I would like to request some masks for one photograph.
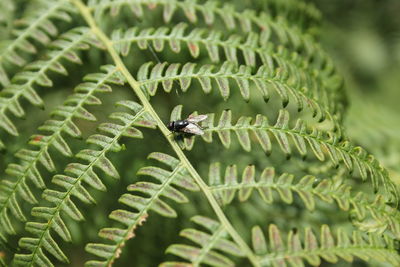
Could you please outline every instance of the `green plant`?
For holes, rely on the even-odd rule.
[[[17,1],[7,0],[2,3],[9,12],[0,18],[0,27],[5,37],[0,46],[0,108],[1,148],[5,151],[1,164],[5,171],[1,179],[0,196],[0,226],[1,264],[52,266],[61,262],[91,266],[109,266],[117,263],[139,266],[197,266],[201,264],[216,266],[248,265],[261,266],[302,266],[308,263],[317,267],[322,261],[335,263],[341,258],[350,262],[356,257],[366,261],[386,262],[395,266],[400,263],[397,244],[400,237],[400,215],[397,209],[398,189],[378,160],[347,138],[343,123],[346,107],[346,97],[342,80],[330,58],[317,42],[316,30],[321,14],[311,5],[296,0],[255,2],[252,10],[246,7],[249,1],[145,0],[99,0]],[[203,121],[204,135],[191,137],[171,134],[165,123],[184,118],[183,109],[187,112],[207,114],[207,120]],[[268,247],[260,226],[269,225]],[[178,233],[191,241],[191,245],[179,244]],[[99,257],[81,256],[84,245],[86,251]],[[189,218],[202,229],[190,228]],[[38,111],[36,107],[52,109],[50,113]],[[149,165],[146,155],[158,163]],[[221,167],[225,164],[227,170],[221,176]],[[178,257],[163,255],[164,251]],[[218,136],[222,147],[213,137]],[[243,171],[239,180],[238,169]],[[22,123],[23,116],[29,123]]]

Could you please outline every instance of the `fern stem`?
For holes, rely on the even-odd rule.
[[[113,43],[97,25],[88,7],[79,0],[71,0],[78,8],[81,14],[97,37],[102,41],[117,67],[126,78],[129,84],[141,102],[143,106],[156,121],[157,125],[168,141],[183,164],[197,183],[205,195],[221,223],[234,240],[241,248],[254,266],[260,266],[257,258],[249,247],[233,227],[225,215],[208,187],[194,168],[177,143],[172,138],[169,138],[170,132],[164,124],[148,100],[146,96],[140,88],[140,84],[135,80],[126,67],[113,46]]]

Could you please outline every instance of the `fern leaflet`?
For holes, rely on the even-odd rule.
[[[160,265],[160,267],[184,266],[201,266],[201,264],[206,264],[212,266],[235,266],[231,260],[220,252],[238,257],[244,257],[243,253],[237,245],[228,239],[228,234],[221,224],[214,220],[203,216],[195,216],[190,219],[199,226],[206,229],[208,232],[190,228],[182,230],[179,234],[200,246],[200,248],[191,245],[177,244],[173,244],[167,248],[166,253],[173,254],[190,262],[190,264],[185,262],[165,262]]]
[[[231,85],[230,80],[234,80],[239,89],[242,97],[245,101],[249,101],[251,94],[251,84],[254,84],[266,102],[270,99],[271,91],[275,91],[281,99],[283,108],[288,105],[290,96],[292,96],[299,112],[303,110],[305,106],[309,106],[312,111],[314,117],[319,118],[319,121],[324,121],[327,117],[334,122],[338,128],[338,123],[332,113],[325,109],[329,100],[328,96],[320,89],[320,85],[312,81],[311,77],[304,73],[298,71],[291,65],[283,65],[275,67],[264,65],[258,68],[256,73],[252,74],[251,67],[243,65],[237,67],[229,61],[225,61],[215,72],[216,65],[209,64],[203,65],[197,70],[195,63],[186,63],[182,67],[178,64],[157,63],[154,67],[150,61],[142,65],[138,72],[137,78],[141,86],[147,89],[150,96],[154,96],[160,83],[165,91],[169,93],[172,89],[173,81],[177,80],[183,92],[189,90],[193,80],[197,80],[200,84],[202,89],[206,94],[210,93],[213,87],[212,80],[216,84],[221,96],[225,101],[230,95]],[[285,75],[279,70],[285,69]],[[329,108],[333,111],[335,107]]]
[[[235,30],[240,27],[246,33],[251,32],[254,28],[258,31],[263,32],[264,36],[268,38],[272,35],[278,39],[280,43],[292,48],[293,50],[304,51],[310,61],[314,62],[313,64],[322,68],[326,68],[326,73],[329,74],[335,69],[330,58],[312,38],[304,34],[291,24],[290,26],[284,18],[274,19],[269,14],[262,12],[258,14],[251,10],[245,10],[238,12],[232,5],[228,4],[221,5],[215,1],[208,1],[201,3],[195,0],[188,1],[170,0],[156,0],[151,3],[150,7],[163,6],[163,18],[165,23],[169,23],[176,10],[180,10],[190,23],[196,23],[198,20],[197,13],[202,13],[206,25],[211,25],[215,22],[215,18],[220,18],[228,30]],[[88,4],[91,9],[93,9],[96,17],[100,19],[105,9],[110,9],[112,15],[117,15],[122,6],[129,5],[133,13],[138,17],[142,17],[144,12],[141,6],[149,3],[145,0],[90,0]]]
[[[325,161],[326,154],[334,166],[338,166],[343,163],[351,174],[356,167],[362,179],[364,180],[370,177],[374,187],[377,191],[383,184],[386,199],[394,201],[398,199],[396,186],[389,178],[387,172],[372,155],[368,155],[361,147],[353,147],[347,140],[339,141],[333,135],[316,130],[309,131],[303,120],[299,119],[296,122],[294,127],[290,127],[289,111],[281,109],[275,124],[272,126],[266,116],[261,115],[257,115],[253,123],[253,118],[243,116],[239,118],[236,124],[232,124],[232,114],[230,110],[223,111],[220,117],[218,124],[214,125],[215,114],[209,114],[206,120],[200,123],[204,130],[204,134],[200,137],[207,142],[212,142],[212,133],[217,133],[222,144],[228,149],[231,144],[231,132],[235,133],[242,148],[246,151],[251,151],[251,145],[250,132],[254,133],[257,141],[265,152],[269,155],[272,151],[272,143],[270,135],[272,135],[278,144],[281,150],[288,158],[293,154],[290,139],[299,153],[302,157],[306,157],[308,153],[307,146],[311,149],[315,157],[321,161]],[[185,138],[185,147],[190,150],[194,146],[195,136],[191,138]],[[181,105],[175,108],[181,110]],[[180,118],[180,110],[178,113]]]
[[[138,171],[138,175],[144,175],[149,176],[161,183],[145,182],[138,182],[129,186],[127,190],[133,193],[121,195],[119,201],[136,211],[134,212],[119,209],[114,211],[110,214],[110,218],[127,226],[125,229],[117,228],[105,228],[99,231],[99,236],[105,239],[111,240],[115,244],[101,244],[91,243],[86,246],[87,251],[105,259],[105,261],[88,261],[85,266],[109,266],[119,257],[122,248],[127,240],[133,237],[135,229],[146,221],[149,211],[153,211],[165,217],[177,217],[176,211],[161,198],[170,199],[177,203],[186,203],[188,200],[185,195],[175,188],[198,191],[199,189],[192,179],[187,171],[182,165],[179,160],[169,155],[162,153],[151,153],[148,158],[154,159],[168,166],[169,170],[153,166],[144,167]],[[149,197],[144,197],[134,193],[144,194]]]
[[[232,202],[237,194],[239,201],[246,201],[254,191],[257,191],[261,197],[266,203],[271,204],[274,200],[274,196],[273,191],[276,191],[281,199],[288,204],[292,204],[294,192],[298,195],[308,210],[315,210],[315,204],[319,199],[328,203],[336,202],[339,208],[349,212],[353,224],[361,230],[371,232],[383,232],[387,229],[390,236],[394,235],[396,239],[400,239],[400,212],[386,204],[384,200],[384,196],[377,194],[374,201],[370,201],[366,195],[360,192],[354,195],[351,186],[345,184],[343,178],[338,176],[331,179],[324,179],[317,183],[317,178],[311,175],[307,175],[297,180],[292,174],[284,173],[278,176],[272,167],[265,168],[258,179],[255,179],[255,165],[249,165],[243,170],[242,179],[239,183],[238,173],[236,165],[231,165],[226,168],[224,179],[221,178],[220,163],[214,163],[210,165],[209,176],[209,181],[210,189],[214,194],[216,199],[219,200],[221,205],[226,205]]]
[[[270,247],[268,250],[265,238],[260,227],[253,227],[252,234],[253,246],[256,253],[260,258],[261,266],[285,266],[289,264],[293,266],[305,266],[304,261],[306,261],[313,266],[319,266],[321,263],[321,258],[332,263],[336,263],[341,258],[349,262],[353,261],[356,256],[366,261],[373,259],[383,262],[387,262],[396,266],[400,264],[400,257],[394,247],[393,241],[387,238],[383,238],[378,235],[371,233],[366,235],[357,231],[353,231],[351,239],[343,229],[339,228],[335,237],[327,225],[321,225],[319,244],[316,236],[310,228],[304,229],[304,236],[301,238],[299,233],[290,231],[287,237],[287,242],[285,243],[278,227],[273,224],[269,226],[269,239]]]

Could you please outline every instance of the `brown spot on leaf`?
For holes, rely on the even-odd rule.
[[[189,43],[189,45],[188,45],[190,50],[191,50],[193,54],[197,54],[198,52],[198,47],[197,45],[193,43]]]
[[[34,142],[38,142],[42,140],[44,136],[42,135],[38,135],[36,136],[32,139]]]
[[[149,9],[152,10],[156,8],[157,6],[157,4],[155,3],[149,3],[148,6]]]

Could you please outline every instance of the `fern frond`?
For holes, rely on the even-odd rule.
[[[272,223],[269,227],[269,248],[260,227],[256,226],[252,230],[253,247],[255,252],[259,257],[261,266],[284,266],[288,265],[295,266],[306,266],[305,261],[312,266],[319,266],[322,259],[331,263],[336,263],[341,259],[351,262],[357,257],[364,261],[376,260],[381,263],[388,263],[397,266],[400,264],[400,256],[394,246],[393,240],[376,234],[371,233],[367,234],[357,231],[353,231],[351,238],[343,229],[338,228],[335,237],[331,232],[330,228],[326,225],[321,226],[319,242],[312,229],[308,228],[304,229],[304,236],[300,237],[298,232],[290,231],[285,242],[277,226]]]
[[[179,14],[184,16],[192,23],[199,23],[198,14],[201,14],[205,23],[210,26],[217,22],[217,18],[223,23],[228,30],[236,30],[240,27],[243,32],[249,32],[255,29],[268,32],[268,34],[276,34],[278,38],[296,47],[300,41],[302,30],[297,26],[301,25],[297,19],[295,23],[291,23],[288,16],[278,16],[274,17],[271,11],[257,13],[253,10],[248,9],[242,10],[236,10],[234,5],[227,3],[222,4],[217,1],[207,1],[203,2],[195,0],[186,1],[172,0],[157,0],[149,2],[145,0],[90,0],[88,6],[95,11],[95,17],[100,17],[108,8],[113,16],[118,15],[121,8],[128,6],[137,17],[141,18],[144,14],[143,7],[147,5],[149,9],[153,9],[158,6],[162,6],[163,10],[163,18],[165,23],[169,23],[175,14],[179,12]],[[282,1],[270,1],[267,4],[275,6],[278,11],[276,15],[283,13],[287,13],[291,10],[301,10],[307,12],[298,12],[302,15],[311,17],[318,20],[320,16],[319,11],[309,4],[298,1],[285,1],[291,3],[282,3]]]
[[[277,10],[278,15],[284,14],[287,18],[297,22],[311,20],[310,24],[320,22],[322,16],[320,11],[313,4],[309,2],[300,1],[296,0],[270,0],[268,1],[263,1],[261,5],[264,6],[268,6],[270,10],[273,8]]]
[[[186,32],[188,25],[184,23],[180,23],[171,28],[167,27],[139,29],[134,27],[125,31],[119,30],[114,31],[112,35],[113,42],[117,51],[123,55],[128,55],[132,43],[136,44],[140,49],[147,49],[151,42],[156,51],[163,51],[166,41],[173,52],[179,53],[181,50],[182,43],[189,47],[189,51],[194,58],[199,58],[201,47],[205,47],[210,58],[214,62],[219,62],[221,56],[218,48],[223,48],[226,59],[233,62],[239,62],[237,50],[242,52],[246,65],[255,66],[257,57],[261,60],[263,64],[271,64],[273,60],[288,60],[301,67],[317,71],[317,73],[326,78],[325,73],[331,73],[331,71],[325,71],[326,65],[318,66],[311,64],[298,54],[283,47],[276,48],[269,40],[267,36],[253,32],[251,32],[244,38],[239,35],[235,34],[224,36],[223,32],[215,30],[210,30],[206,28],[196,28]]]
[[[137,78],[141,86],[145,88],[151,96],[155,95],[160,84],[166,93],[172,91],[173,81],[177,80],[183,92],[189,90],[193,80],[197,80],[200,84],[202,89],[206,94],[210,93],[213,87],[212,82],[216,84],[223,99],[229,98],[231,87],[229,81],[234,81],[239,89],[242,97],[245,101],[249,101],[251,94],[251,85],[254,84],[267,103],[271,95],[271,91],[275,91],[281,99],[283,108],[288,105],[290,96],[292,96],[300,113],[306,105],[310,108],[314,117],[318,117],[320,122],[329,117],[337,126],[338,123],[329,109],[334,110],[328,102],[332,103],[324,90],[321,89],[321,85],[316,82],[306,73],[300,71],[294,66],[281,61],[276,61],[277,66],[267,65],[263,65],[257,69],[254,75],[250,66],[242,65],[238,66],[226,60],[219,68],[215,65],[207,64],[200,67],[193,63],[187,63],[182,66],[177,63],[171,64],[163,63],[159,63],[153,66],[151,62],[146,63],[142,65],[138,72]],[[324,108],[328,105],[328,109]]]
[[[269,14],[262,12],[258,14],[252,10],[237,11],[232,5],[228,4],[221,5],[215,1],[208,1],[201,3],[195,0],[188,1],[168,0],[156,0],[151,2],[151,7],[163,6],[163,17],[165,22],[168,23],[177,9],[181,10],[180,14],[184,15],[190,23],[196,23],[198,19],[197,13],[201,13],[206,24],[211,25],[215,24],[215,18],[220,18],[221,20],[229,30],[234,30],[241,27],[243,31],[247,33],[252,32],[253,28],[262,33],[262,43],[267,43],[267,39],[278,39],[279,43],[295,51],[301,51],[302,55],[318,69],[323,69],[325,74],[328,75],[335,73],[335,68],[331,59],[316,41],[308,35],[303,33],[295,27],[289,25],[283,17],[276,19],[272,18]],[[112,15],[117,15],[122,7],[128,5],[136,16],[143,17],[143,10],[142,5],[147,5],[150,3],[145,0],[90,0],[88,6],[94,10],[96,15],[100,18],[104,10],[110,9]]]
[[[72,120],[77,118],[91,121],[95,120],[95,116],[84,108],[85,105],[98,105],[102,102],[94,95],[98,93],[111,92],[111,87],[107,84],[123,84],[124,80],[114,66],[108,65],[101,68],[105,73],[96,73],[90,74],[84,77],[85,82],[77,86],[73,95],[69,96],[62,106],[55,109],[52,113],[52,119],[46,121],[39,129],[43,133],[32,136],[29,144],[39,149],[23,149],[17,152],[16,156],[22,162],[19,164],[10,163],[5,172],[15,179],[2,179],[0,183],[0,229],[0,233],[4,231],[8,234],[16,234],[10,218],[10,214],[19,220],[25,222],[26,219],[20,206],[20,198],[31,204],[36,204],[37,201],[30,189],[29,180],[37,187],[43,189],[45,185],[37,165],[43,165],[48,171],[52,172],[55,170],[52,156],[49,152],[49,148],[53,147],[62,155],[69,157],[73,155],[66,141],[63,136],[63,134],[73,137],[80,137],[81,133],[78,127]]]
[[[235,133],[242,148],[246,151],[251,151],[251,142],[256,140],[268,156],[272,151],[272,140],[270,136],[272,135],[283,153],[289,158],[293,154],[291,142],[302,157],[307,157],[309,147],[316,158],[321,161],[325,161],[327,155],[334,166],[344,165],[351,174],[356,167],[363,181],[370,177],[374,189],[378,190],[383,184],[385,199],[394,201],[398,199],[398,190],[395,185],[390,179],[387,172],[379,163],[375,158],[360,147],[356,147],[346,140],[340,142],[336,136],[329,133],[322,132],[315,129],[309,130],[302,119],[297,120],[294,127],[290,126],[289,112],[285,109],[281,109],[275,124],[271,125],[267,117],[262,115],[257,115],[253,123],[253,118],[243,116],[239,118],[236,124],[232,124],[232,114],[230,110],[223,111],[217,125],[214,125],[215,114],[211,113],[201,125],[204,129],[204,133],[200,138],[209,143],[213,141],[212,137],[213,133],[217,133],[220,140],[224,147],[229,148],[231,144],[231,132]],[[194,146],[195,136],[191,138],[184,138],[186,149],[190,149]],[[254,133],[256,138],[250,140],[250,132]],[[181,105],[175,108],[181,110]]]
[[[132,101],[121,101],[117,104],[128,109],[130,113],[124,112],[118,112],[111,114],[110,118],[121,122],[123,124],[111,123],[104,123],[99,126],[99,131],[103,133],[90,136],[86,143],[95,145],[99,149],[83,149],[75,156],[87,163],[69,163],[65,170],[65,175],[55,175],[52,180],[52,183],[65,189],[65,191],[46,189],[43,193],[42,198],[46,200],[52,207],[34,207],[32,210],[32,215],[42,222],[26,222],[26,230],[34,235],[34,238],[28,237],[21,238],[19,242],[20,247],[32,252],[28,254],[16,254],[14,258],[14,263],[21,265],[29,263],[43,264],[43,261],[46,266],[54,266],[43,251],[46,251],[62,262],[68,262],[68,259],[51,236],[51,229],[59,235],[65,242],[71,242],[71,234],[61,216],[61,211],[71,218],[77,221],[83,220],[83,216],[71,198],[74,196],[88,205],[96,202],[82,184],[84,182],[95,189],[104,191],[106,188],[96,173],[95,168],[102,170],[106,174],[118,180],[119,174],[111,162],[106,155],[109,152],[117,152],[122,150],[125,146],[119,144],[118,140],[123,136],[134,138],[142,138],[142,132],[133,126],[155,128],[155,124],[151,116],[138,104]]]
[[[57,27],[51,20],[56,19],[66,21],[71,21],[70,13],[75,13],[76,11],[73,5],[67,0],[48,1],[44,0],[39,1],[34,1],[32,8],[29,11],[22,19],[18,21],[18,25],[23,27],[20,29],[14,28],[13,33],[15,39],[8,41],[6,46],[2,46],[0,50],[0,84],[6,87],[9,83],[8,76],[4,68],[6,62],[14,65],[21,66],[25,65],[26,61],[20,54],[21,51],[29,53],[36,53],[36,48],[31,39],[46,46],[50,41],[51,37],[56,36],[58,33]]]
[[[276,71],[276,76],[283,77],[290,80],[301,80],[315,93],[321,94],[319,97],[330,110],[335,113],[342,111],[342,107],[340,103],[337,99],[340,95],[337,91],[341,88],[341,79],[334,73],[328,77],[324,68],[329,67],[329,65],[317,66],[308,62],[299,54],[293,52],[282,47],[276,47],[269,41],[263,40],[263,36],[256,33],[251,32],[244,38],[238,35],[231,35],[227,37],[221,32],[204,28],[196,28],[187,33],[186,31],[187,25],[181,22],[172,28],[162,27],[156,29],[150,28],[146,29],[132,28],[125,31],[117,30],[113,32],[112,37],[115,49],[124,56],[128,55],[132,44],[136,45],[141,49],[147,49],[150,45],[158,52],[163,51],[167,42],[173,52],[177,53],[181,52],[183,43],[187,47],[192,57],[197,58],[204,49],[212,62],[217,63],[221,61],[221,50],[226,60],[241,65],[240,58],[243,57],[245,65],[261,67],[255,63],[259,61],[270,69]],[[310,85],[310,80],[314,80],[317,85]],[[313,88],[318,86],[319,90],[313,90]]]
[[[223,254],[228,254],[232,256],[243,257],[243,253],[237,245],[228,239],[229,235],[220,223],[207,217],[199,216],[195,216],[190,219],[199,226],[207,230],[205,231],[191,228],[185,229],[180,232],[180,236],[185,237],[200,247],[191,245],[179,244],[173,244],[167,248],[166,253],[170,253],[190,262],[191,263],[183,262],[165,262],[160,265],[160,267],[184,266],[201,266],[202,263],[211,266],[234,266],[234,262],[233,262]]]
[[[288,204],[292,204],[294,192],[298,195],[308,210],[314,210],[316,202],[320,200],[329,203],[336,202],[339,208],[344,211],[348,211],[353,218],[352,223],[363,231],[383,233],[386,229],[393,236],[400,240],[400,212],[386,204],[382,195],[377,194],[374,201],[369,201],[367,195],[361,192],[355,194],[350,186],[344,183],[343,178],[338,176],[331,179],[324,179],[320,182],[315,182],[318,180],[315,176],[307,175],[297,180],[293,174],[285,173],[279,176],[275,174],[275,169],[271,167],[265,168],[258,179],[255,179],[255,165],[249,165],[243,170],[241,182],[239,181],[237,169],[236,165],[227,166],[223,180],[221,176],[220,163],[214,163],[210,165],[209,176],[209,185],[211,190],[221,205],[226,205],[232,202],[236,195],[241,202],[246,201],[254,191],[257,191],[266,203],[271,204],[274,200],[274,196],[273,191],[276,191],[281,199]]]
[[[119,257],[122,248],[127,240],[134,237],[134,231],[139,226],[147,219],[149,211],[153,211],[165,217],[177,217],[177,212],[161,198],[172,200],[177,203],[185,203],[189,201],[184,194],[179,191],[176,187],[192,191],[198,191],[199,188],[185,168],[179,160],[167,154],[155,152],[150,154],[148,158],[154,159],[168,166],[169,170],[153,166],[148,166],[140,169],[137,174],[142,175],[149,176],[157,180],[160,183],[146,182],[138,182],[128,186],[128,190],[132,193],[122,195],[118,201],[135,210],[134,212],[120,209],[113,211],[108,217],[123,224],[128,228],[103,228],[99,233],[100,237],[113,241],[112,245],[108,244],[90,243],[86,246],[86,250],[91,253],[105,259],[104,261],[89,261],[84,266],[109,266]]]
[[[97,17],[102,13],[109,9],[112,15],[115,16],[119,14],[120,9],[125,6],[129,6],[134,14],[138,17],[142,17],[144,12],[143,10],[143,6],[151,4],[150,9],[160,6],[163,6],[163,18],[165,23],[169,23],[178,9],[190,22],[194,23],[198,22],[198,12],[202,15],[204,20],[207,25],[212,25],[216,22],[216,18],[219,18],[225,25],[228,29],[233,30],[239,27],[241,27],[243,31],[247,32],[251,31],[254,26],[258,27],[265,26],[268,22],[273,23],[275,20],[271,15],[264,12],[257,14],[252,10],[244,10],[241,12],[236,11],[233,5],[229,4],[222,5],[216,1],[207,1],[203,4],[196,0],[187,1],[167,0],[155,0],[150,3],[145,0],[90,0],[88,4],[89,7],[94,10]],[[266,18],[268,21],[261,21]]]
[[[46,55],[46,59],[37,61],[30,64],[25,67],[24,71],[18,73],[12,78],[12,83],[1,91],[0,96],[0,128],[2,128],[12,135],[18,135],[18,131],[12,121],[7,114],[7,110],[17,117],[22,117],[25,113],[20,103],[20,98],[23,97],[33,105],[43,107],[43,101],[33,88],[35,84],[46,87],[50,87],[54,84],[46,74],[50,70],[67,76],[67,71],[60,61],[63,59],[80,65],[81,61],[75,50],[89,49],[89,44],[98,45],[98,42],[94,39],[93,35],[89,29],[85,27],[78,27],[64,34],[57,40],[52,43],[52,49]]]

